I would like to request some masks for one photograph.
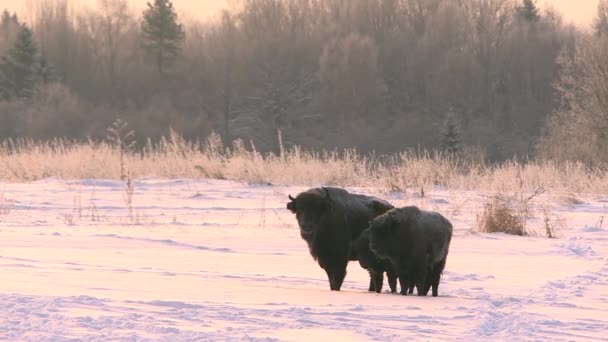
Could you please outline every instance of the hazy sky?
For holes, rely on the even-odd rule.
[[[562,13],[566,21],[571,21],[577,24],[588,25],[595,12],[598,0],[538,0],[539,5],[542,7],[546,4],[551,4]],[[201,17],[206,18],[215,14],[222,8],[226,7],[229,0],[173,0],[174,6],[182,16],[193,17]],[[8,8],[19,12],[23,11],[24,3],[40,1],[42,0],[0,0],[0,8]],[[133,8],[140,10],[145,6],[147,0],[129,0],[132,4]],[[76,4],[84,4],[95,5],[99,0],[70,0]]]
[[[227,7],[230,0],[173,0],[174,7],[177,9],[179,15],[183,17],[201,18],[206,18],[214,15],[222,9]],[[40,2],[44,0],[0,0],[0,9],[4,9],[6,8],[12,11],[16,11],[21,14],[27,9],[29,4]],[[129,0],[133,9],[139,11],[143,9],[148,1],[154,2],[152,0]],[[99,2],[99,0],[67,0],[76,5],[84,5],[92,7],[96,6]]]
[[[589,25],[596,11],[598,0],[541,0],[543,1],[538,1],[539,5],[549,4],[554,6],[558,11],[562,13],[566,21],[571,21],[577,24]]]

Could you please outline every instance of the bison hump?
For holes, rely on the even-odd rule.
[[[370,201],[370,207],[374,212],[377,216],[378,215],[385,213],[385,212],[394,208],[395,207],[388,202],[384,200],[376,198],[371,198]]]

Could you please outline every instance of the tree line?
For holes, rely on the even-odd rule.
[[[364,152],[391,153],[409,148],[444,149],[451,153],[478,151],[493,161],[525,156],[583,160],[592,163],[607,161],[608,93],[608,0],[601,0],[591,33],[566,24],[554,9],[540,9],[534,0],[243,0],[211,21],[182,21],[170,0],[153,0],[141,14],[133,11],[126,0],[99,0],[97,9],[74,10],[69,0],[46,0],[34,5],[26,22],[5,10],[0,25],[0,137],[103,139],[107,127],[118,118],[126,121],[140,143],[166,135],[171,129],[189,139],[202,139],[215,130],[227,144],[238,138],[260,151],[277,151],[282,145],[319,149],[355,147]]]

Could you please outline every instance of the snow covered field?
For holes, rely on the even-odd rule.
[[[67,181],[52,179],[29,183],[0,183],[0,340],[40,341],[99,340],[231,341],[235,340],[262,341],[400,341],[452,340],[457,341],[608,341],[608,221],[608,195],[579,194],[575,205],[548,196],[553,212],[568,223],[555,240],[544,237],[518,237],[501,234],[470,234],[485,198],[474,192],[431,191],[422,199],[413,194],[377,193],[368,189],[350,189],[379,196],[398,206],[410,204],[441,212],[453,222],[456,230],[437,298],[367,293],[368,274],[352,261],[341,292],[331,292],[324,273],[310,256],[292,214],[285,209],[288,194],[296,194],[306,187],[246,185],[229,181],[145,178],[133,182],[132,212],[129,208],[125,182],[97,180]],[[530,225],[543,225],[541,216],[532,219]]]

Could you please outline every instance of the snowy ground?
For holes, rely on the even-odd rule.
[[[452,340],[487,341],[503,340],[522,341],[608,341],[608,222],[603,222],[607,212],[608,195],[579,195],[575,205],[560,204],[557,194],[551,212],[568,222],[557,240],[540,237],[516,237],[499,234],[470,234],[484,197],[470,192],[436,191],[421,199],[413,195],[373,193],[398,205],[416,204],[425,209],[440,211],[453,221],[456,230],[438,298],[367,293],[368,277],[356,262],[350,264],[342,292],[331,292],[323,271],[313,261],[299,235],[294,216],[284,208],[288,194],[298,194],[304,187],[251,186],[228,181],[149,178],[134,181],[133,211],[129,213],[124,182],[95,180],[65,181],[51,179],[25,184],[0,183],[0,340],[40,341],[111,340],[218,341],[228,340],[273,341],[291,340],[346,341]],[[531,223],[542,224],[542,218],[535,218]],[[367,189],[352,189],[367,194]]]

